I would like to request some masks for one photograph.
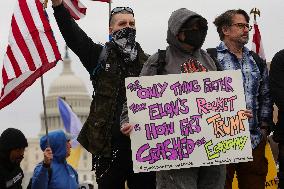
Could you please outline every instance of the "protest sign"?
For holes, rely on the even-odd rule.
[[[178,74],[136,77],[126,78],[126,85],[127,101],[129,120],[134,126],[133,132],[131,134],[131,146],[134,172],[144,172],[195,167],[251,161],[252,159],[251,145],[249,131],[248,118],[243,114],[246,107],[241,71],[231,71],[213,72],[204,72],[185,74]]]

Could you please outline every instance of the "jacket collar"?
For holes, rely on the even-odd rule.
[[[225,53],[230,52],[228,48],[223,41],[216,47],[217,52],[220,52]],[[243,53],[246,53],[244,54],[249,55],[250,52],[248,48],[244,46],[243,49]]]

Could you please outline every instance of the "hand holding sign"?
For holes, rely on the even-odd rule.
[[[129,123],[125,123],[121,126],[120,130],[124,135],[129,136],[131,132],[133,129],[133,125],[132,125]]]

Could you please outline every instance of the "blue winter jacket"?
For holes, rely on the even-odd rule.
[[[50,180],[48,174],[48,168],[45,168],[41,162],[35,168],[32,180],[32,189],[78,189],[78,175],[76,171],[66,162],[66,144],[67,140],[63,131],[59,130],[48,133],[49,141],[53,154],[53,159],[51,165],[51,170],[52,168]],[[40,140],[40,146],[43,152],[47,146],[47,137],[43,136]]]

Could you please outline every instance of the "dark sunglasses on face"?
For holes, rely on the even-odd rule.
[[[242,23],[234,23],[236,24],[232,24],[231,26],[235,26],[242,30],[244,30],[246,27],[250,32],[252,30],[252,26],[248,24]]]
[[[111,11],[111,15],[122,12],[123,11],[124,11],[128,12],[134,16],[134,14],[133,10],[129,7],[117,7],[115,8]]]

